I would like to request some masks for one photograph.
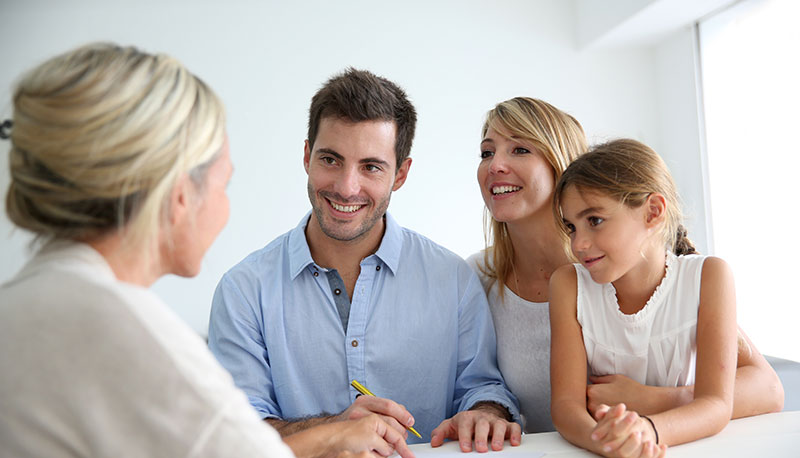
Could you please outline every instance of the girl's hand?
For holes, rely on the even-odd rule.
[[[615,375],[597,376],[589,376],[591,384],[587,385],[587,407],[590,413],[596,417],[595,413],[601,405],[616,405],[624,402],[629,410],[634,410],[638,412],[642,412],[647,399],[646,387],[629,378],[624,375],[614,374]]]
[[[598,422],[591,434],[591,438],[604,455],[610,457],[659,457],[664,456],[667,446],[655,444],[655,433],[650,423],[639,416],[636,412],[627,410],[626,404],[618,404],[612,408],[606,405],[599,406],[595,412],[595,418]]]

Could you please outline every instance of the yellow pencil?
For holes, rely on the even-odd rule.
[[[351,386],[352,386],[363,395],[372,396],[376,396],[356,380],[351,380]],[[410,431],[420,439],[423,437],[412,427],[406,427],[406,429]]]

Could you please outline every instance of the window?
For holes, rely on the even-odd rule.
[[[738,322],[763,353],[800,361],[800,287],[800,194],[797,190],[800,179],[800,54],[800,2],[793,0],[747,0],[739,3],[699,23],[699,35],[711,210],[713,229],[713,252],[731,264],[736,280]]]

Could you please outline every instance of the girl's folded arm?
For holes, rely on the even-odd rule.
[[[723,429],[731,417],[732,410],[737,353],[737,332],[733,275],[727,264],[719,258],[710,257],[705,260],[703,265],[697,325],[697,343],[696,380],[693,401],[686,405],[651,416],[659,433],[660,442],[672,445],[684,443],[713,435]]]
[[[586,379],[587,363],[581,328],[577,320],[577,281],[575,269],[572,265],[565,265],[554,271],[550,281],[550,305],[549,309],[551,326],[551,412],[554,425],[563,437],[574,444],[601,454],[595,442],[591,440],[591,433],[597,423],[588,412],[586,404]]]

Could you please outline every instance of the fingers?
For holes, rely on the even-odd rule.
[[[402,427],[413,426],[415,420],[411,414],[401,405],[391,400],[372,396],[359,396],[345,412],[349,412],[348,419],[354,419],[362,417],[371,413],[375,413],[394,418]]]
[[[408,431],[393,417],[383,415],[379,415],[381,419],[389,425],[392,429],[396,431],[402,435],[404,439],[408,439]]]
[[[446,438],[452,438],[452,419],[446,419],[438,426],[432,431],[431,436],[431,441],[430,443],[432,447],[436,447],[441,446]]]
[[[508,429],[508,423],[501,420],[499,420],[494,422],[492,429],[492,433],[491,446],[492,450],[497,451],[502,450]],[[476,446],[477,449],[477,443]]]
[[[521,427],[518,423],[514,422],[510,422],[508,425],[508,433],[509,441],[512,446],[519,446],[521,443],[521,438],[522,432]]]
[[[605,442],[613,439],[614,437],[613,429],[626,413],[624,404],[620,404],[611,408],[604,405],[600,406],[597,411],[599,415],[597,419],[598,423],[593,430],[591,435],[591,439],[600,442]]]
[[[617,455],[624,457],[629,457],[652,456],[646,454],[647,448],[643,445],[651,444],[649,441],[647,444],[642,444],[641,431],[635,431],[626,438],[620,445],[617,450]]]
[[[639,420],[639,415],[635,412],[628,412],[621,418],[613,423],[606,436],[600,440],[603,444],[603,451],[610,452],[619,449],[625,441],[634,435],[638,437],[637,443],[641,443],[641,429],[633,428]]]
[[[349,451],[341,451],[337,456],[337,458],[373,458],[375,455],[367,451],[362,451],[358,453],[354,453]]]
[[[492,425],[486,418],[477,416],[476,415],[474,423],[474,434],[475,450],[482,453],[488,451],[488,447],[487,443]]]
[[[460,421],[457,422],[458,439],[462,452],[468,452],[472,451],[472,444],[474,425],[471,415],[460,415],[466,412],[461,412],[455,416],[460,417]],[[484,448],[485,446],[485,438],[484,436]]]
[[[604,376],[590,376],[588,377],[589,381],[593,384],[597,384],[610,383],[613,379],[614,375],[606,375]]]
[[[604,404],[600,404],[594,412],[594,417],[597,422],[601,421],[605,416],[610,409],[610,407]]]
[[[510,441],[512,446],[520,446],[522,433],[519,424],[507,421],[495,415],[477,411],[460,412],[452,418],[444,421],[432,432],[430,445],[434,447],[441,446],[445,439],[458,440],[461,452],[471,452],[473,447],[474,439],[476,452],[488,452],[491,439],[491,450],[502,450],[506,437]]]
[[[396,451],[402,458],[413,458],[414,456],[406,444],[404,436],[385,422],[383,417],[375,414],[358,421],[366,422],[375,435],[373,440],[370,441],[369,448],[374,451],[383,456],[388,456]]]
[[[391,427],[388,427],[383,430],[378,432],[387,443],[391,445],[392,449],[398,453],[403,458],[413,458],[414,455],[409,448],[406,442],[406,438],[407,434],[401,435],[396,430]]]

